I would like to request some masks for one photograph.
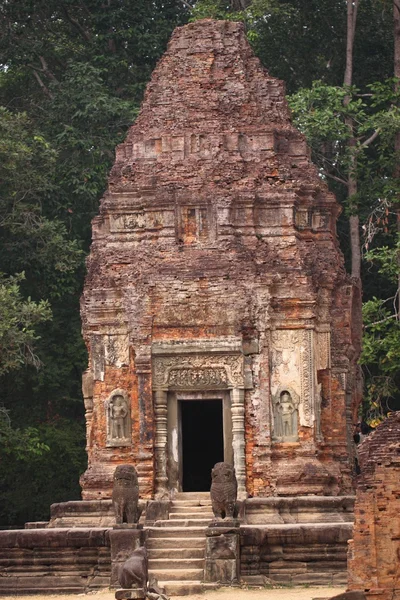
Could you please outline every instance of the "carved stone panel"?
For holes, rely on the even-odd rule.
[[[144,210],[133,213],[113,216],[110,217],[110,228],[111,232],[121,232],[151,229],[159,229],[163,227],[165,218],[163,212],[159,211],[142,211]],[[168,225],[173,225],[172,219],[169,219]],[[165,216],[168,217],[169,213]]]
[[[127,446],[131,444],[131,424],[130,403],[128,394],[125,390],[119,389],[115,389],[111,394],[105,403],[107,430],[107,447],[112,447]]]
[[[324,332],[318,332],[316,335],[316,370],[322,370],[329,369],[331,364],[330,349],[330,331]]]
[[[153,388],[192,389],[210,389],[235,387],[240,388],[244,387],[243,355],[224,355],[192,354],[194,355],[162,356],[153,358]]]
[[[315,381],[314,364],[313,339],[313,330],[302,330],[301,335],[300,362],[301,384],[300,422],[305,426],[312,426],[314,419],[314,395]]]
[[[92,334],[91,340],[92,368],[94,380],[104,381],[105,367],[110,366],[120,368],[129,364],[129,340],[127,334],[114,333],[110,333],[105,335],[99,334]]]
[[[119,368],[123,366],[127,366],[129,363],[129,339],[127,334],[112,334],[104,336],[105,352],[105,356],[106,364],[110,366],[114,366]]]
[[[272,332],[271,365],[271,391],[272,397],[276,397],[279,389],[292,389],[300,398],[298,409],[300,425],[311,427],[314,420],[314,386],[315,379],[314,368],[314,355],[312,343],[313,337],[313,330],[276,330]]]

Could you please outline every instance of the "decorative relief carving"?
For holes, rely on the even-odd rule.
[[[297,386],[299,379],[299,351],[299,330],[277,330],[272,332],[271,373],[271,385],[273,390],[284,381],[288,385]]]
[[[106,335],[98,334],[92,334],[90,339],[91,347],[92,369],[94,380],[104,381],[105,370],[106,366],[111,366],[120,368],[129,364],[129,339],[127,334],[110,334]]]
[[[244,384],[243,365],[243,359],[242,355],[224,355],[195,354],[191,355],[184,355],[165,357],[153,357],[153,375],[154,387],[179,387],[183,388],[224,387],[238,387],[243,388]]]
[[[318,292],[317,308],[318,314],[318,319],[319,323],[329,324],[331,319],[331,291],[325,288],[320,288]]]
[[[196,387],[225,386],[229,383],[226,371],[224,368],[205,368],[201,369],[171,369],[169,373],[168,384],[176,387]]]
[[[345,392],[347,385],[347,372],[340,372],[337,374],[342,390],[344,390]]]
[[[91,359],[92,363],[92,368],[94,380],[104,381],[105,363],[105,352],[103,340],[103,336],[96,334],[92,334],[90,338]]]
[[[109,447],[126,446],[131,444],[131,427],[130,406],[129,397],[126,391],[121,389],[116,389],[111,394],[105,403],[107,426],[107,446]]]
[[[316,369],[321,370],[330,369],[330,332],[317,332],[316,363]]]
[[[330,225],[330,215],[328,212],[324,211],[314,211],[312,214],[312,228],[315,230],[325,229],[329,229]]]
[[[162,228],[164,224],[164,216],[162,212],[158,211],[143,211],[134,213],[114,216],[110,216],[110,228],[111,232],[134,231],[134,230]]]
[[[115,335],[105,335],[105,354],[106,364],[110,366],[121,367],[129,364],[129,338],[127,334],[123,335],[119,334]]]
[[[299,209],[295,211],[295,224],[298,229],[302,229],[309,228],[310,226],[310,214],[308,210],[306,209]]]
[[[313,330],[277,330],[272,333],[271,366],[271,391],[275,397],[278,387],[288,389],[288,386],[298,394],[300,398],[298,409],[300,425],[309,427],[313,424],[314,416],[314,353],[312,344],[313,338]]]
[[[301,421],[304,426],[311,426],[313,418],[313,409],[312,402],[314,387],[314,374],[313,363],[312,340],[312,330],[303,330],[302,333],[301,358],[301,397],[302,401],[301,405],[302,411],[302,417]]]

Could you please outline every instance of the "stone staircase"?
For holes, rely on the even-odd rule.
[[[148,539],[147,544],[149,560],[149,574],[155,576],[168,595],[182,595],[198,593],[211,588],[217,587],[217,584],[204,584],[205,529],[213,517],[209,492],[184,492],[177,494],[171,505],[169,520],[158,520],[153,527],[146,528],[148,532]]]

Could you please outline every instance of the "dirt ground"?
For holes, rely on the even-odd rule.
[[[171,597],[171,599],[184,598],[184,600],[326,600],[344,591],[344,588],[308,587],[300,588],[261,589],[253,589],[221,588],[217,590],[207,592],[183,597]],[[114,600],[114,592],[107,590],[86,594],[64,595],[3,596],[1,600],[72,600],[76,598],[80,600]]]

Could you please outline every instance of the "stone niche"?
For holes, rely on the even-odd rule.
[[[147,87],[140,114],[117,151],[107,190],[93,224],[93,237],[82,303],[83,332],[89,353],[89,367],[84,379],[89,467],[81,479],[84,500],[109,499],[114,466],[125,462],[136,464],[142,498],[168,498],[178,491],[206,490],[208,465],[223,459],[235,466],[240,497],[347,494],[352,488],[351,423],[358,404],[359,375],[356,363],[359,352],[358,322],[360,295],[345,271],[335,229],[340,208],[312,164],[304,138],[292,125],[282,82],[269,76],[249,47],[240,23],[204,20],[176,30]],[[201,447],[204,463],[193,460]]]

